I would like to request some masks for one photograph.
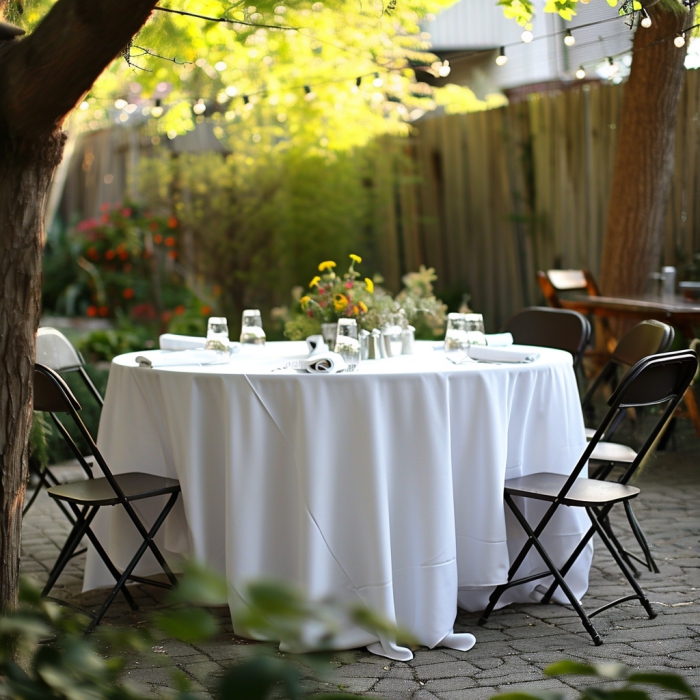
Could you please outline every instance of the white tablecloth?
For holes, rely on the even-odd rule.
[[[458,605],[469,610],[482,610],[494,585],[506,581],[509,562],[525,539],[503,504],[504,479],[540,471],[568,473],[585,446],[584,428],[571,357],[562,351],[538,348],[541,357],[532,364],[452,364],[429,344],[417,343],[417,355],[361,363],[358,373],[311,375],[280,369],[280,357],[302,357],[307,349],[304,343],[270,343],[257,355],[235,355],[228,365],[171,367],[156,369],[135,367],[135,353],[117,357],[112,364],[97,444],[116,473],[137,469],[180,479],[183,498],[165,523],[159,540],[169,556],[188,555],[227,575],[232,611],[242,605],[246,582],[273,577],[301,586],[312,599],[332,596],[341,601],[363,602],[410,631],[422,645],[436,647],[452,630]],[[94,528],[119,567],[126,564],[136,541],[132,524],[115,508],[100,514]],[[543,538],[555,560],[564,560],[586,529],[586,517],[579,509],[561,508]],[[84,586],[85,590],[114,583],[94,551],[88,553]],[[566,577],[578,598],[586,592],[591,546]],[[336,639],[337,648],[353,648],[378,641],[370,632],[348,627]],[[501,603],[537,600],[540,593],[535,582],[508,591]],[[538,555],[531,554],[519,573],[543,570]],[[149,552],[138,572],[145,575],[159,571]],[[535,518],[543,506],[530,501],[527,514]],[[383,653],[396,655],[385,639]]]

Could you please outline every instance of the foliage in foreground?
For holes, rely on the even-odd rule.
[[[89,619],[41,597],[37,588],[24,579],[20,591],[20,609],[0,619],[0,696],[20,700],[147,700],[145,696],[121,682],[126,653],[163,660],[151,652],[154,644],[164,636],[194,645],[219,634],[218,619],[204,607],[226,604],[227,584],[219,576],[191,566],[169,599],[170,607],[152,618],[154,631],[101,626],[91,637],[82,636]],[[340,624],[351,623],[397,636],[401,643],[412,644],[411,639],[364,607],[349,607],[328,603],[310,603],[290,587],[266,582],[251,585],[244,594],[249,606],[236,620],[236,626],[255,638],[280,640],[292,651],[303,651],[309,628],[316,631],[314,645],[329,649]],[[342,693],[312,693],[304,685],[330,667],[328,653],[280,655],[270,645],[254,645],[248,658],[229,667],[218,681],[212,695],[217,700],[265,700],[272,697],[294,700],[362,700],[361,696]],[[545,669],[545,676],[580,675],[617,683],[614,688],[596,686],[581,689],[581,698],[596,700],[649,700],[655,690],[667,690],[689,700],[699,700],[683,677],[671,673],[639,672],[620,664],[590,665],[564,660]],[[173,688],[167,697],[179,700],[193,700],[196,696],[185,673],[173,670]],[[496,695],[492,700],[564,700],[560,693],[535,690]]]

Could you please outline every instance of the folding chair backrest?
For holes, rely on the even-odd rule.
[[[697,369],[698,362],[696,353],[691,350],[682,350],[674,352],[662,353],[642,359],[630,369],[608,401],[609,407],[627,408],[655,405],[680,397],[684,394],[693,378]]]
[[[627,483],[650,450],[689,386],[696,373],[698,365],[697,355],[692,350],[683,350],[667,353],[663,353],[643,358],[628,371],[608,401],[609,409],[605,417],[589,442],[583,454],[559,495],[564,496],[575,480],[582,471],[596,446],[605,436],[609,428],[621,411],[628,408],[654,405],[666,403],[664,410],[659,414],[636,457],[619,480],[620,483]]]
[[[123,499],[123,492],[116,482],[112,473],[99,450],[93,438],[78,413],[81,408],[79,403],[62,377],[52,369],[38,363],[35,365],[34,380],[34,409],[49,412],[59,431],[88,475],[92,476],[92,466],[85,458],[66,428],[55,413],[67,413],[81,434],[87,445],[93,458],[108,481],[119,497]]]
[[[576,311],[544,307],[529,307],[518,312],[506,322],[502,330],[511,333],[516,344],[533,345],[565,350],[570,353],[576,362],[580,361],[581,356],[590,338],[591,330],[589,321],[581,314]]]
[[[554,269],[546,271],[546,276],[557,291],[568,291],[587,290],[589,285],[585,271],[578,269],[568,269],[564,270]]]
[[[100,406],[104,404],[103,397],[97,389],[84,368],[84,361],[82,357],[66,336],[56,329],[49,327],[42,327],[37,330],[36,347],[36,362],[49,368],[59,373],[78,372],[86,386],[93,395]]]
[[[621,365],[633,366],[643,358],[667,351],[673,341],[675,333],[672,327],[662,322],[654,320],[645,320],[635,326],[621,338],[612,354],[610,359],[590,386],[581,404],[585,407],[589,403],[601,383],[610,380]]]
[[[53,370],[38,363],[35,367],[34,380],[34,410],[55,413],[71,413],[72,410],[77,411],[81,410],[81,406],[63,379]]]
[[[667,351],[673,341],[675,333],[672,327],[660,321],[652,320],[646,320],[639,323],[621,338],[612,354],[611,359],[616,362],[630,366],[634,365],[641,359],[648,356]]]
[[[57,372],[76,370],[84,364],[81,356],[64,334],[54,328],[42,327],[37,330],[36,349],[36,361],[41,364],[50,368]]]

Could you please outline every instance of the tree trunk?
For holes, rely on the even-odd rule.
[[[44,206],[52,175],[61,158],[64,142],[63,134],[58,130],[43,141],[22,142],[0,134],[0,278],[3,284],[0,299],[0,583],[0,605],[3,610],[16,605],[17,598],[23,500],[28,474],[27,462],[28,452],[27,440],[32,418],[32,391],[35,354],[35,335],[40,316],[41,286],[41,259]]]
[[[62,156],[64,138],[61,127],[63,121],[104,69],[123,49],[148,18],[157,0],[57,0],[34,32],[25,38],[0,42],[0,279],[3,285],[0,300],[0,513],[0,611],[15,607],[17,603],[22,506],[27,477],[28,438],[32,411],[33,366],[35,355],[35,334],[40,314],[41,272],[41,247],[45,201],[52,175]],[[1,17],[8,0],[0,0]]]
[[[647,6],[653,23],[649,29],[638,28],[635,35],[633,61],[630,77],[625,87],[622,111],[618,126],[618,145],[602,256],[600,287],[603,294],[622,296],[643,294],[647,286],[649,273],[658,268],[663,241],[663,225],[673,168],[676,124],[686,49],[674,46],[673,37],[692,23],[688,11],[680,10],[678,14],[663,9],[657,4]]]

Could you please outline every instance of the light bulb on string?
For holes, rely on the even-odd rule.
[[[521,37],[522,42],[528,44],[532,42],[534,38],[534,37],[533,33],[529,30],[525,29],[522,33],[520,39]]]
[[[193,111],[196,115],[200,115],[204,113],[206,110],[206,105],[205,105],[203,100],[199,99],[192,107]]]
[[[360,77],[357,77],[355,83],[356,87],[360,88],[362,81],[362,76],[358,76]]]
[[[612,77],[613,75],[617,74],[619,70],[619,66],[616,64],[611,56],[610,55],[607,59],[610,67],[608,77]]]
[[[438,71],[440,77],[445,77],[449,76],[451,72],[451,68],[448,60],[444,60]]]
[[[580,80],[583,80],[586,76],[586,72],[582,65],[580,66],[575,73],[575,77]]]
[[[151,115],[156,118],[158,118],[163,115],[164,110],[161,104],[161,100],[159,98],[155,100],[155,106],[151,110]]]
[[[313,91],[310,86],[306,85],[304,86],[305,98],[307,101],[311,101],[315,99],[316,95]]]
[[[383,85],[383,81],[378,72],[377,71],[374,75],[373,85],[376,87],[380,87]]]
[[[574,36],[572,34],[570,29],[566,29],[566,34],[564,38],[564,44],[569,47],[573,46],[575,44],[576,40]]]
[[[642,27],[646,28],[650,28],[652,24],[652,21],[646,9],[642,9],[642,18],[640,23]]]
[[[506,64],[508,59],[505,53],[505,47],[501,46],[499,50],[499,54],[496,58],[495,61],[498,66],[502,66]]]
[[[685,39],[684,33],[679,33],[674,39],[674,44],[677,48],[681,48],[684,47],[686,42]]]

